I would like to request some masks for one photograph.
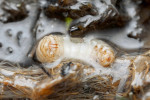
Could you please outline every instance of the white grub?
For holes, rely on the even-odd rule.
[[[110,65],[114,60],[115,59],[115,55],[113,50],[109,45],[104,42],[100,40],[91,40],[89,41],[85,40],[84,42],[80,43],[75,43],[71,41],[70,41],[69,37],[52,35],[48,35],[50,36],[45,36],[39,43],[36,51],[36,55],[39,61],[45,63],[50,63],[54,62],[60,58],[62,57],[65,58],[74,59],[78,59],[88,63],[91,64],[92,62],[99,63],[100,66],[102,66],[106,67]]]

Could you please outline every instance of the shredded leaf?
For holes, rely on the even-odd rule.
[[[68,30],[72,21],[72,18],[68,17],[67,16],[65,20],[66,24],[66,30]]]

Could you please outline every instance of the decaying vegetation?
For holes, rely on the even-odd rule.
[[[44,100],[115,100],[113,99],[122,100],[139,100],[150,100],[150,53],[149,40],[150,36],[149,33],[150,19],[149,14],[150,6],[150,0],[76,0],[0,0],[0,77],[0,99],[21,99]],[[63,46],[72,49],[65,49],[72,51],[68,58],[62,59],[56,63],[42,63],[38,61],[35,51],[37,45],[40,39],[49,34],[54,35],[58,38],[57,34],[69,37],[69,46]],[[91,37],[82,38],[87,34],[92,34],[96,31],[100,31],[105,33],[107,29],[112,35],[104,34],[106,35],[104,39],[100,36],[95,38],[98,40],[102,39],[111,46],[109,47],[113,49],[113,59],[106,67],[102,66],[105,58],[101,58],[102,55],[107,59],[106,52],[98,48],[99,46],[95,47],[97,52],[93,57],[100,57],[100,64],[94,63],[91,61],[78,60],[79,56],[78,54],[87,53],[86,50],[89,45],[91,45],[89,41]],[[129,38],[133,42],[134,40],[139,42],[144,41],[143,46],[137,47],[136,50],[129,48],[126,49],[119,46],[112,41],[109,41],[110,38],[119,36],[120,40],[124,38],[119,34],[125,34],[125,38]],[[53,43],[51,46],[46,49],[44,56],[47,54],[47,49],[55,47]],[[81,46],[85,46],[85,40],[87,43],[87,47],[82,48]],[[74,52],[74,58],[70,55]],[[81,58],[87,59],[85,55]],[[60,44],[65,42],[60,40]],[[77,46],[73,41],[77,41]],[[118,34],[112,34],[114,31]],[[131,45],[128,42],[124,44]],[[101,47],[105,48],[106,44]],[[56,56],[56,54],[52,54],[52,56]],[[54,42],[53,39],[49,42]],[[78,44],[83,42],[83,45]],[[75,51],[71,48],[76,48]],[[61,48],[59,51],[63,52]],[[75,38],[77,37],[83,37],[81,38]],[[143,52],[142,50],[146,51],[148,52]],[[98,54],[100,51],[102,54]],[[55,60],[51,57],[50,59]],[[108,56],[108,61],[110,60]],[[116,32],[120,31],[120,33]]]
[[[136,99],[134,98],[140,99],[143,97],[138,95],[144,95],[143,93],[147,92],[149,88],[150,76],[149,67],[150,69],[150,56],[149,52],[144,53],[144,54],[134,57],[116,58],[116,62],[115,63],[127,64],[126,63],[127,58],[130,62],[127,67],[127,69],[123,68],[122,66],[122,71],[128,70],[129,74],[125,74],[128,76],[124,80],[120,79],[114,82],[113,81],[116,76],[114,76],[107,74],[102,74],[93,67],[84,63],[72,60],[66,60],[61,62],[60,64],[53,68],[48,69],[48,72],[52,75],[50,76],[49,76],[43,72],[40,68],[36,66],[32,66],[28,68],[20,68],[22,67],[16,65],[12,65],[6,62],[1,62],[0,74],[1,92],[1,98],[29,98],[34,100],[45,99],[59,100],[63,98],[64,100],[73,99],[83,100],[84,99],[90,100],[92,99],[97,100],[102,99],[107,100],[111,100],[116,97],[117,98],[116,94],[122,98],[127,97],[125,98],[129,98]],[[116,68],[117,64],[113,64],[110,69]],[[122,58],[122,62],[118,61],[117,60]]]

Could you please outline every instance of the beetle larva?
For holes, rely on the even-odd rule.
[[[104,42],[100,40],[96,40],[86,41],[79,43],[74,43],[69,40],[71,39],[64,36],[56,35],[48,35],[50,36],[45,36],[39,43],[36,51],[36,55],[39,61],[42,62],[50,62],[50,63],[55,61],[61,57],[65,58],[78,59],[90,63],[88,62],[92,63],[91,60],[91,58],[94,62],[98,62],[101,65],[105,67],[109,66],[114,60],[115,58],[114,52],[112,48],[107,44]]]
[[[61,56],[63,52],[63,40],[61,36],[49,35],[50,36],[46,36],[42,39],[40,41],[36,50],[36,56],[39,61],[44,63],[47,62],[53,62],[59,58]]]

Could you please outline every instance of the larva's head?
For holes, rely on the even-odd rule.
[[[53,62],[61,57],[59,56],[62,56],[63,52],[63,38],[60,36],[48,35],[50,36],[46,36],[42,39],[40,41],[37,47],[36,52],[36,56],[39,61],[44,63],[47,62]]]
[[[94,42],[96,42],[96,44],[93,49],[94,49],[94,56],[96,57],[94,57],[98,63],[105,67],[108,67],[112,62],[113,64],[113,62],[115,59],[115,54],[113,50],[109,45],[102,41],[98,40]]]

